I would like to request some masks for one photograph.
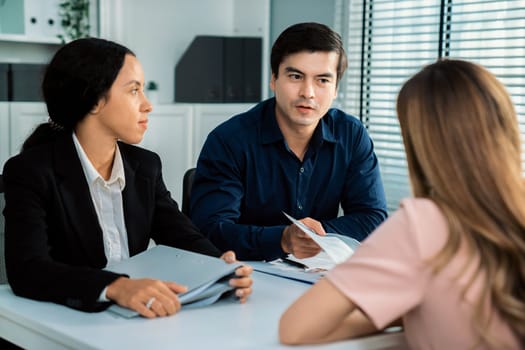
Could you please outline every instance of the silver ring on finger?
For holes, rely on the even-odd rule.
[[[152,305],[154,302],[156,298],[155,297],[151,297],[147,302],[145,306],[149,309],[151,309]]]

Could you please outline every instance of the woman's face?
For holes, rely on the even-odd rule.
[[[148,114],[153,108],[144,93],[144,75],[142,67],[136,57],[128,54],[120,71],[109,91],[107,97],[102,99],[97,106],[98,111],[97,115],[97,119],[101,128],[101,132],[129,144],[136,144],[141,142],[147,128]]]

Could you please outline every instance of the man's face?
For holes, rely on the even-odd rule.
[[[337,68],[339,56],[336,52],[330,51],[326,52],[320,51],[314,52],[304,51],[286,56],[279,66],[278,78],[272,75],[269,88],[275,93],[276,101],[276,115],[278,120],[292,128],[308,128],[315,129],[320,119],[326,114],[337,94]]]

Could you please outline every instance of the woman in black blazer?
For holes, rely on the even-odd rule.
[[[84,311],[102,311],[112,302],[134,310],[147,318],[174,314],[181,307],[176,294],[184,291],[183,287],[175,283],[149,279],[132,279],[103,269],[108,264],[145,251],[151,238],[157,243],[220,257],[221,252],[193,226],[190,220],[181,213],[163,183],[160,158],[154,153],[132,145],[141,142],[147,127],[147,115],[153,108],[144,95],[144,76],[140,63],[130,50],[118,44],[101,39],[90,38],[76,40],[59,49],[47,68],[42,86],[50,121],[39,126],[23,145],[22,152],[8,161],[3,170],[5,184],[6,264],[9,284],[17,295],[40,300],[51,301]],[[243,303],[251,292],[251,266],[237,268],[238,277],[229,282],[237,288],[236,293]],[[222,255],[223,260],[236,260],[233,251]]]

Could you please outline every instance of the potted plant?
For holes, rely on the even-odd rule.
[[[61,18],[61,24],[65,34],[59,34],[58,36],[64,44],[67,41],[90,36],[89,35],[89,31],[90,27],[89,22],[89,0],[62,0],[59,5],[59,14]]]
[[[146,85],[146,92],[147,96],[151,103],[157,103],[158,99],[158,84],[154,81],[149,81]]]

